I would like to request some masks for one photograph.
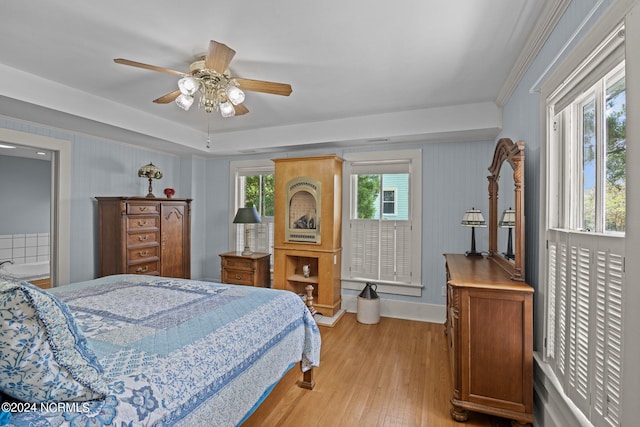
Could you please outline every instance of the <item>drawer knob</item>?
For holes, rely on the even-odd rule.
[[[148,237],[147,235],[143,235],[138,237],[139,241],[145,241],[149,238]]]
[[[144,266],[146,267],[138,267],[136,270],[137,273],[144,273],[148,271],[148,266]]]
[[[145,211],[147,207],[145,206],[140,206],[139,209],[141,211]]]
[[[144,220],[139,220],[138,223],[139,226],[143,226],[147,225],[147,221],[146,220],[142,221]]]
[[[147,256],[149,253],[149,252],[145,250],[146,251],[139,251],[139,255],[145,257],[143,256]]]
[[[236,274],[235,279],[238,280],[242,280],[243,276],[240,274]]]

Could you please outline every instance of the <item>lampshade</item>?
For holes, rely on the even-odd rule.
[[[152,163],[143,166],[139,168],[138,175],[140,177],[144,177],[150,179],[161,179],[163,175],[160,169]]]
[[[480,210],[477,210],[474,208],[466,211],[461,222],[462,226],[477,227],[486,227],[486,223],[484,218]]]
[[[514,228],[515,226],[515,210],[514,210],[510,207],[503,212],[501,219],[498,224],[500,227],[505,228]]]
[[[239,208],[234,218],[233,223],[248,224],[257,223],[261,223],[261,219],[259,214],[255,208],[256,207],[245,207],[243,208]]]

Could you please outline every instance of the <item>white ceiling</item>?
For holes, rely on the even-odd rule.
[[[105,3],[82,0],[4,0],[0,18],[0,114],[11,117],[178,153],[221,155],[315,147],[319,144],[338,145],[355,144],[377,139],[385,140],[494,138],[501,124],[499,100],[542,10],[557,2],[550,0],[400,0],[393,2],[374,0],[327,0],[312,2],[296,0],[238,1],[113,0]],[[237,52],[230,66],[233,76],[288,83],[294,88],[290,97],[247,92],[248,115],[224,119],[215,112],[208,114],[194,106],[188,113],[173,104],[157,105],[152,100],[176,89],[177,76],[114,64],[113,58],[123,58],[186,72],[195,57],[205,52],[211,39],[227,44]],[[212,148],[206,149],[208,133]]]

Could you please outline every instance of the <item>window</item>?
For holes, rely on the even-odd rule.
[[[272,162],[256,161],[232,162],[231,168],[234,199],[232,204],[234,216],[239,207],[254,206],[261,216],[262,223],[250,225],[250,246],[252,251],[257,252],[272,253],[273,242],[274,188],[274,168]],[[238,251],[245,247],[243,229],[246,225],[232,224],[232,243]]]
[[[548,113],[547,170],[547,212],[545,269],[546,291],[545,359],[552,368],[566,395],[595,426],[620,426],[622,378],[622,332],[624,323],[622,296],[624,280],[626,209],[626,96],[624,50],[623,29],[619,27],[592,55],[571,74],[547,100]]]
[[[361,289],[364,282],[372,281],[378,284],[378,291],[408,295],[420,295],[421,265],[420,200],[421,152],[417,150],[377,153],[350,153],[345,168],[345,201],[343,205],[343,244],[344,248],[343,265],[343,287],[350,289]]]
[[[568,169],[569,178],[577,170],[574,182],[580,186],[574,190],[578,202],[574,206],[579,209],[573,214],[577,221],[570,228],[588,231],[603,232],[625,232],[625,220],[626,134],[626,97],[624,67],[624,61],[600,80],[573,103],[560,112],[555,120],[561,127],[569,127],[567,134],[569,138],[575,129],[578,136],[575,141],[580,147],[570,147],[570,156],[575,152],[575,166]]]
[[[397,211],[396,207],[397,205],[397,188],[384,188],[382,194],[383,195],[382,202],[382,212],[384,216],[395,216]],[[385,182],[389,180],[390,176],[381,176]],[[408,175],[404,174],[406,175],[402,175],[402,178],[408,181]]]

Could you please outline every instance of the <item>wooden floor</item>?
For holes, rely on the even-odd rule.
[[[467,423],[458,423],[452,420],[449,413],[452,390],[447,346],[443,325],[430,323],[384,318],[376,325],[364,325],[357,322],[355,314],[346,313],[334,328],[320,327],[322,342],[320,367],[315,369],[316,387],[312,390],[301,389],[294,384],[301,376],[298,366],[294,367],[282,380],[255,413],[244,423],[243,427],[260,426],[296,427],[301,426],[379,426],[412,427],[424,426],[443,427],[510,426],[509,420],[472,412]]]

